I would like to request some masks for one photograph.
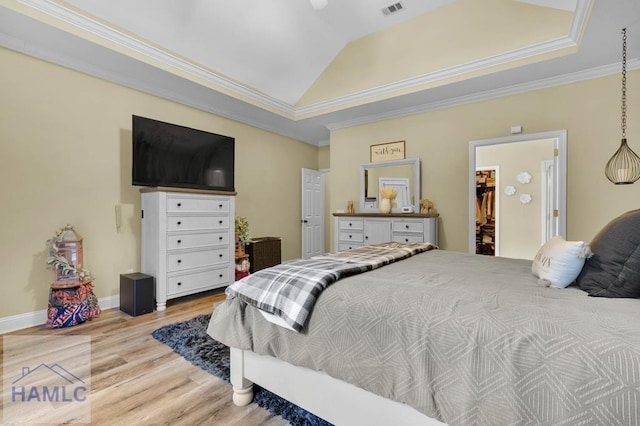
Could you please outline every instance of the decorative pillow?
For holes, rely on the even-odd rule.
[[[558,288],[564,288],[573,282],[580,273],[585,263],[585,258],[591,255],[589,248],[583,241],[566,241],[560,236],[556,236],[545,243],[539,250],[534,259],[532,266],[532,273],[539,278],[544,285],[551,286]]]
[[[579,287],[588,292],[591,296],[640,298],[640,209],[625,213],[613,220],[608,224],[595,236],[590,245],[594,253],[593,257],[587,260],[583,269],[577,280]]]

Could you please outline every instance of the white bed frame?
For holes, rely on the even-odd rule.
[[[259,355],[252,352],[230,347],[230,378],[233,388],[233,402],[239,406],[249,405],[253,398],[253,382],[261,386],[333,424],[354,426],[359,425],[371,426],[375,425],[440,426],[444,424],[421,413],[407,405],[386,399],[348,383],[333,378],[324,373],[296,366],[272,357]]]

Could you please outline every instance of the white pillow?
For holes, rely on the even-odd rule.
[[[539,278],[544,285],[551,286],[558,288],[565,288],[575,280],[583,268],[586,258],[591,257],[592,253],[588,246],[582,241],[566,241],[560,236],[556,236],[545,243],[540,249],[533,260],[532,269],[532,273]]]

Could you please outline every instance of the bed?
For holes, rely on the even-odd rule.
[[[250,403],[252,382],[260,385],[337,425],[535,424],[640,424],[640,301],[632,298],[589,297],[592,293],[573,285],[563,289],[548,287],[532,273],[532,261],[480,256],[434,249],[367,272],[344,278],[327,287],[318,297],[305,329],[299,333],[268,321],[260,311],[236,296],[215,307],[208,331],[212,337],[231,347],[231,377],[236,405]],[[596,256],[586,262],[597,272],[603,272],[604,246],[597,237],[591,244]],[[633,257],[620,268],[626,278],[637,265]],[[631,252],[640,252],[640,240],[628,243]],[[640,229],[640,211],[636,211],[634,226]],[[628,240],[629,233],[617,231],[616,248],[621,234]],[[639,275],[630,278],[640,286]]]

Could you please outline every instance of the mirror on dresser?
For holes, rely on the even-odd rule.
[[[403,206],[401,204],[409,205],[413,207],[413,212],[418,213],[420,209],[419,203],[421,194],[420,191],[420,158],[411,158],[409,159],[360,164],[360,195],[359,204],[361,213],[374,213],[379,212],[379,194],[380,182],[387,182],[387,185],[396,186],[402,189],[403,185],[407,186],[406,192],[401,190],[396,198],[397,206],[392,209],[392,212],[401,212]],[[403,202],[404,198],[408,201]]]

